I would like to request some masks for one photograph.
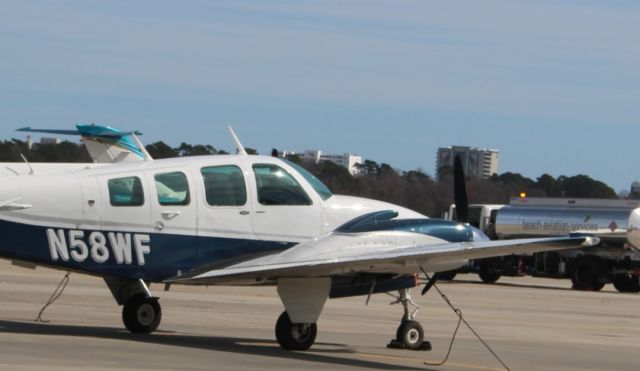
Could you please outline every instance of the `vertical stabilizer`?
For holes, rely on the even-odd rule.
[[[115,129],[105,125],[87,124],[76,124],[77,130],[37,129],[33,129],[29,127],[18,129],[18,131],[27,132],[33,132],[66,135],[80,135],[89,154],[93,161],[97,163],[112,163],[136,161],[148,161],[152,159],[141,142],[138,137],[141,133],[136,131],[130,132],[126,132]]]

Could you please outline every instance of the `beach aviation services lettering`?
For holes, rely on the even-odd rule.
[[[145,265],[145,256],[150,253],[150,236],[146,234],[112,232],[104,233],[96,231],[70,230],[66,234],[63,229],[51,229],[47,230],[48,242],[52,261],[67,261],[71,260],[81,263],[88,259],[98,263],[106,263],[113,255],[117,264],[128,265]]]

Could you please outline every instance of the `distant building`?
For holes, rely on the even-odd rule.
[[[632,195],[636,197],[640,197],[640,181],[634,181],[631,186],[631,195]]]
[[[299,154],[293,152],[287,151],[279,153],[282,157],[286,157],[288,155],[298,155],[302,161],[318,163],[325,161],[329,161],[346,168],[354,176],[361,174],[363,172],[358,165],[362,165],[364,162],[361,156],[346,153],[342,154],[323,154],[321,150],[306,150]]]
[[[40,139],[40,144],[60,144],[61,142],[60,138],[46,137],[44,137]]]
[[[439,179],[441,176],[441,171],[445,169],[453,169],[455,156],[460,156],[465,174],[467,177],[479,179],[488,179],[494,174],[498,174],[499,158],[499,151],[494,149],[482,149],[473,147],[457,146],[452,146],[445,148],[439,148],[437,154],[436,171]]]
[[[48,137],[42,137],[38,143],[34,142],[31,136],[32,135],[27,135],[26,140],[26,144],[28,149],[31,150],[39,145],[56,144],[62,143],[61,142],[60,138]]]

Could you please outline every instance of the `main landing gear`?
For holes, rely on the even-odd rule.
[[[136,280],[131,280],[108,277],[103,278],[112,293],[118,304],[123,306],[122,313],[122,319],[126,329],[133,333],[151,333],[157,329],[161,321],[162,314],[158,298],[153,296],[146,284],[142,279]]]
[[[387,345],[389,348],[417,350],[431,350],[431,346],[430,342],[424,340],[424,331],[420,323],[414,320],[415,316],[419,310],[419,306],[412,300],[408,289],[399,290],[399,295],[393,304],[402,304],[404,312],[401,322],[396,332],[396,338],[391,340],[391,342]],[[411,310],[409,306],[413,306],[415,309]]]
[[[161,308],[158,302],[158,298],[152,297],[147,297],[143,294],[138,294],[128,299],[123,306],[122,315],[123,322],[128,331],[135,333],[150,333],[156,330],[160,323],[161,319]]]
[[[301,351],[308,350],[314,342],[317,335],[317,327],[316,323],[293,324],[290,319],[288,314],[285,310],[279,317],[276,323],[275,332],[276,338],[282,349],[289,350],[296,350]]]

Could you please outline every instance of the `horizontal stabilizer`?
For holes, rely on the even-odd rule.
[[[19,197],[17,198],[16,198],[0,202],[0,211],[11,211],[27,209],[32,207],[32,205],[28,204],[22,204],[18,202],[22,199]]]

